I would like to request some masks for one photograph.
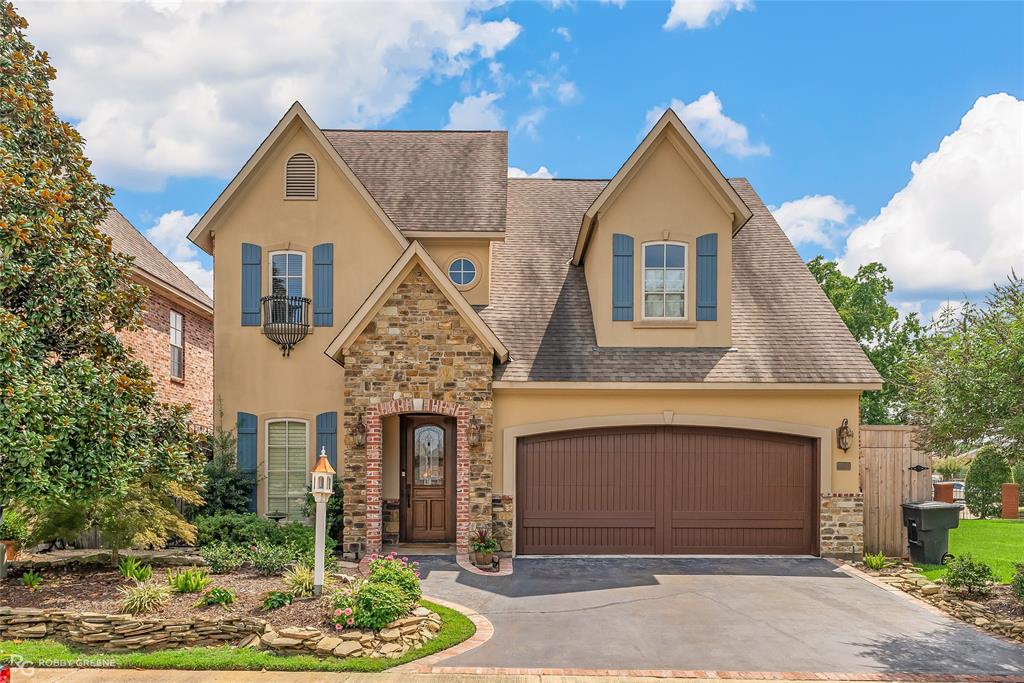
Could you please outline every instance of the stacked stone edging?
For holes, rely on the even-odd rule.
[[[823,493],[820,497],[820,554],[824,557],[858,557],[863,554],[864,544],[864,499],[862,493]]]
[[[269,650],[279,654],[306,654],[341,657],[383,657],[396,658],[434,638],[441,629],[441,616],[420,606],[407,616],[397,619],[378,632],[347,628],[329,636],[318,629],[293,627],[276,630],[261,619],[241,616],[199,615],[190,618],[166,619],[30,608],[15,608],[0,606],[0,639],[54,639],[75,645],[82,649],[109,652],[124,652],[231,644],[235,646]]]
[[[78,565],[89,567],[103,566],[112,567],[112,556],[110,550],[87,550],[85,551],[57,551],[50,553],[37,553],[23,552],[20,557],[7,563],[8,569],[21,571],[30,570],[58,569]],[[206,564],[202,557],[194,552],[162,553],[135,551],[129,553],[121,553],[123,557],[133,556],[139,559],[142,563],[157,566],[173,567],[180,566],[202,566]]]

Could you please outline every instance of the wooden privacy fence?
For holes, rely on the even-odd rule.
[[[861,425],[860,430],[860,472],[861,486],[864,496],[864,546],[867,553],[881,552],[890,557],[906,556],[908,547],[905,528],[902,521],[902,503],[930,501],[933,497],[931,456],[918,450],[914,444],[914,427],[899,425],[895,426]]]

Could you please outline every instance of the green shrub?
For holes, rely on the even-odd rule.
[[[189,507],[189,519],[226,513],[247,513],[249,508],[250,494],[255,485],[255,478],[253,473],[242,471],[237,466],[237,439],[234,430],[224,430],[218,423],[208,441],[208,445],[212,451],[212,457],[205,465],[203,471],[205,482],[202,494],[204,505]],[[223,422],[223,412],[219,411],[219,422]]]
[[[1018,601],[1024,604],[1024,564],[1019,563],[1015,563],[1014,567],[1015,571],[1010,583],[1012,593],[1014,594]]]
[[[284,591],[269,591],[263,599],[262,611],[268,611],[280,608],[292,604],[294,597],[292,593]]]
[[[243,548],[225,543],[221,542],[208,545],[200,548],[200,554],[209,566],[211,572],[215,574],[227,573],[239,569],[246,561],[246,553]]]
[[[370,572],[367,580],[372,583],[387,583],[400,587],[409,605],[417,603],[422,596],[422,591],[419,578],[418,563],[410,565],[406,558],[399,558],[394,553],[382,558],[372,558],[369,566]]]
[[[353,627],[376,630],[383,628],[389,623],[409,612],[410,606],[405,593],[399,586],[390,583],[365,581],[352,584],[335,592],[330,599],[331,612],[330,617],[332,622],[343,627]]]
[[[146,582],[151,578],[153,573],[152,566],[147,564],[143,564],[139,558],[133,556],[129,556],[122,559],[118,567],[120,573],[124,578],[131,579],[140,582]]]
[[[197,530],[196,543],[201,548],[208,545],[219,543],[247,547],[266,541],[276,541],[280,539],[278,528],[274,522],[250,513],[225,513],[213,515],[203,516],[196,519],[195,524]]]
[[[0,519],[0,540],[15,541],[23,544],[28,538],[29,534],[27,521],[23,515],[15,509],[9,508],[5,508]]]
[[[225,608],[234,602],[236,596],[233,590],[220,587],[212,587],[204,593],[195,606],[198,607],[219,605]]]
[[[313,569],[303,564],[297,564],[285,570],[284,577],[284,582],[294,596],[300,597],[313,595],[314,585],[314,573]]]
[[[1012,474],[1008,463],[1004,455],[992,446],[984,446],[978,450],[968,469],[965,481],[965,503],[972,514],[981,519],[999,517],[1001,508],[1001,485],[1010,481]]]
[[[21,583],[30,591],[35,591],[40,585],[42,581],[42,576],[32,570],[28,570],[21,575]],[[10,540],[9,538],[4,540]]]
[[[135,581],[133,585],[118,588],[122,595],[121,608],[122,612],[138,615],[152,611],[165,604],[170,599],[170,588],[162,585]]]
[[[278,574],[294,560],[289,548],[264,542],[251,547],[249,555],[250,561],[255,569],[267,575]]]
[[[169,569],[167,573],[168,583],[174,592],[183,593],[197,593],[203,590],[211,581],[205,569],[194,567],[173,572]]]
[[[882,570],[890,564],[888,560],[883,553],[880,552],[875,554],[864,554],[864,562],[868,569],[876,571]]]
[[[946,586],[956,592],[971,595],[986,595],[991,589],[991,585],[996,578],[990,566],[978,561],[974,561],[970,553],[966,553],[948,561],[946,565],[947,570],[944,579]]]

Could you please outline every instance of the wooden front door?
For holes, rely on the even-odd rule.
[[[401,523],[403,541],[454,541],[454,496],[451,492],[454,482],[455,440],[455,424],[453,419],[440,416],[404,416],[402,420]]]

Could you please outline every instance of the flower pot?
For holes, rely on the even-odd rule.
[[[5,547],[5,559],[8,561],[12,561],[16,559],[19,553],[20,547],[20,542],[15,540],[0,540],[0,541]]]
[[[490,567],[492,563],[493,552],[483,552],[473,551],[473,561],[476,566],[481,567]]]

